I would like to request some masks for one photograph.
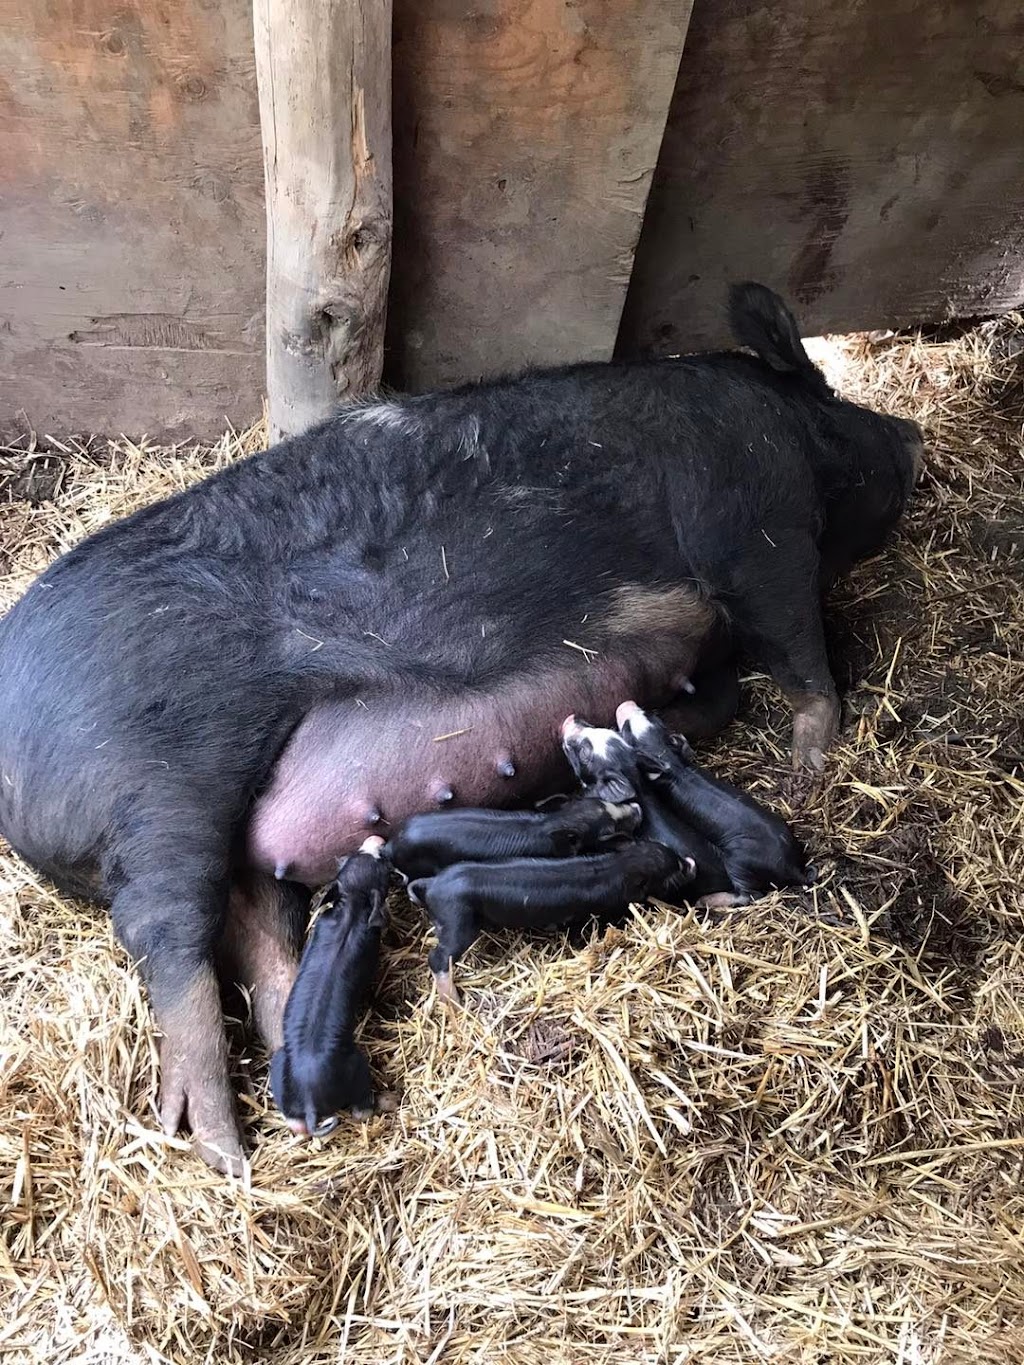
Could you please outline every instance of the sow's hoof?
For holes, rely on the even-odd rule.
[[[192,1133],[196,1152],[208,1165],[222,1174],[239,1177],[245,1172],[246,1160],[236,1116],[235,1097],[225,1075],[203,1074],[203,1068],[190,1067],[170,1048],[164,1045],[161,1049],[161,1080],[159,1114],[163,1131],[170,1136],[176,1135],[186,1118]]]
[[[839,727],[839,703],[834,696],[821,695],[800,698],[794,710],[792,756],[793,768],[820,774],[825,770],[827,753],[836,739]]]

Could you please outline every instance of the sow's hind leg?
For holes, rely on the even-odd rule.
[[[198,1152],[210,1165],[225,1173],[239,1174],[243,1167],[243,1152],[229,1072],[226,1039],[214,958],[227,896],[227,838],[218,839],[208,811],[178,806],[134,815],[113,838],[104,864],[115,930],[128,952],[140,965],[160,1032],[160,1119],[165,1132],[173,1135],[187,1118]]]

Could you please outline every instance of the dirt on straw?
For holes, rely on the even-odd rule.
[[[249,1184],[231,1184],[204,1169],[181,1142],[160,1138],[150,1105],[157,1072],[154,1030],[141,990],[102,913],[64,899],[5,850],[0,867],[0,1189],[0,1358],[22,1361],[399,1362],[572,1362],[1004,1362],[1020,1358],[1024,1336],[1024,902],[1024,457],[1024,322],[1015,316],[966,331],[831,341],[817,349],[847,395],[919,419],[928,433],[928,469],[912,512],[893,546],[843,584],[831,603],[832,650],[846,700],[843,740],[821,786],[788,775],[789,717],[765,679],[748,680],[743,714],[708,755],[717,767],[795,819],[825,874],[813,895],[787,894],[717,920],[657,905],[602,935],[482,938],[459,976],[470,1009],[449,1019],[428,986],[425,925],[406,904],[395,903],[378,1000],[362,1032],[376,1074],[403,1095],[399,1112],[304,1145],[267,1108],[266,1059],[236,1036],[236,1078],[253,1158]],[[259,429],[210,449],[25,442],[0,458],[0,605],[85,533],[258,447]]]

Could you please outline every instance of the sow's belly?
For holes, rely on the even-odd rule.
[[[315,887],[333,878],[339,858],[355,851],[370,831],[386,835],[413,814],[448,804],[497,807],[519,804],[567,785],[571,775],[560,749],[559,730],[564,717],[573,712],[601,725],[612,724],[617,704],[630,696],[651,707],[667,704],[675,690],[686,650],[682,646],[671,665],[654,672],[637,658],[609,658],[511,680],[484,693],[465,693],[443,697],[387,694],[323,704],[309,713],[284,749],[270,785],[254,808],[248,834],[248,858],[260,869]]]

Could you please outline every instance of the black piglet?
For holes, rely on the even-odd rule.
[[[383,839],[372,836],[342,865],[332,891],[333,903],[321,914],[306,949],[283,1016],[284,1046],[275,1053],[270,1067],[273,1098],[295,1133],[323,1135],[337,1125],[336,1112],[350,1108],[357,1117],[368,1117],[376,1106],[368,1062],[354,1041],[355,1023],[378,966],[390,868],[382,855]]]
[[[634,752],[640,769],[674,812],[716,847],[736,892],[756,896],[774,888],[811,885],[817,871],[808,865],[803,847],[784,821],[747,795],[698,766],[684,737],[672,735],[663,721],[647,715],[635,702],[625,702],[617,709],[617,722],[622,736]]]
[[[413,815],[391,839],[384,853],[408,880],[430,877],[445,867],[461,862],[494,862],[522,858],[566,858],[601,847],[635,831],[640,821],[640,809],[634,804],[618,804],[594,799],[580,798],[548,811],[518,811],[483,809],[466,809]]]

